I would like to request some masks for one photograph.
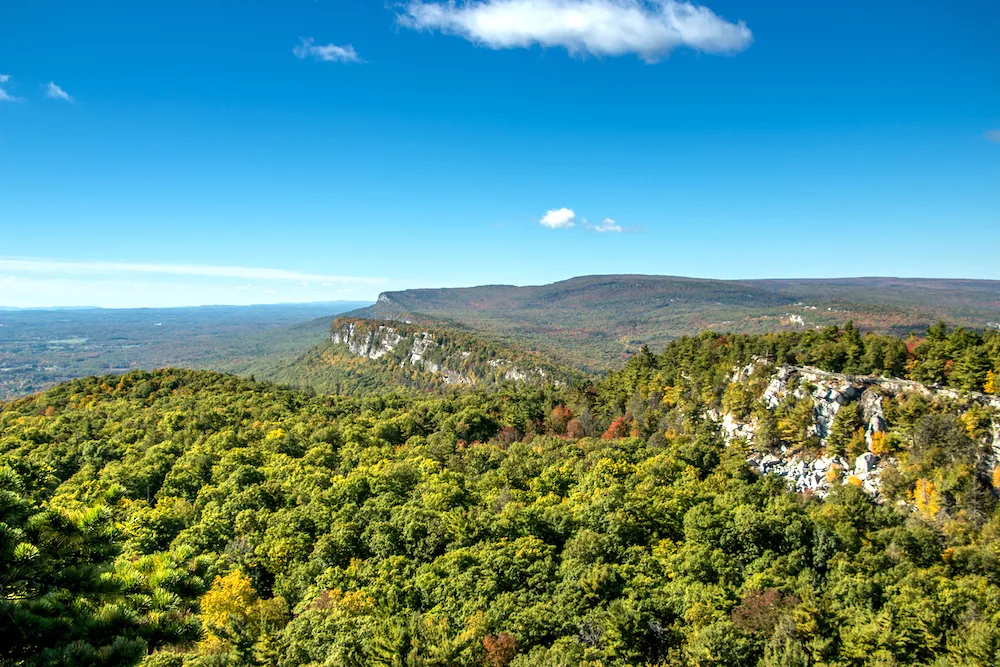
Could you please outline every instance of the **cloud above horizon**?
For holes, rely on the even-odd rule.
[[[593,230],[600,233],[623,233],[624,229],[613,219],[609,218],[605,218],[601,223],[593,227]]]
[[[326,301],[346,299],[373,300],[376,294],[395,285],[396,281],[380,277],[331,275],[262,267],[54,260],[49,259],[0,257],[0,306],[9,307],[99,306],[104,307],[163,307],[224,304],[240,305]]]
[[[437,31],[461,37],[473,43],[495,49],[527,48],[533,46],[565,48],[571,54],[587,54],[600,57],[634,54],[649,63],[661,60],[677,48],[684,47],[708,53],[730,54],[745,50],[753,41],[753,34],[743,21],[733,23],[719,17],[706,7],[676,0],[482,0],[462,2],[431,2],[412,0],[396,18],[400,25],[417,30]]]
[[[73,97],[69,95],[66,91],[56,84],[50,81],[45,87],[46,91],[46,98],[55,99],[70,102],[75,101]]]
[[[378,285],[388,283],[387,278],[317,274],[272,268],[171,264],[113,262],[86,262],[38,259],[0,258],[0,271],[20,273],[73,274],[100,275],[131,274],[149,274],[249,279],[327,283],[352,283]]]
[[[6,74],[0,74],[0,101],[16,102],[22,99],[12,95],[2,86],[10,81],[11,76]]]
[[[540,224],[550,229],[566,229],[574,226],[576,215],[572,209],[566,208],[548,210],[544,216],[539,221]]]
[[[353,45],[338,46],[334,44],[316,45],[313,38],[301,38],[301,43],[293,49],[293,53],[300,59],[312,58],[319,61],[328,62],[359,63],[363,62]]]

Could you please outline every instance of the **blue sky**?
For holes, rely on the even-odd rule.
[[[121,306],[368,299],[387,289],[497,283],[534,284],[594,273],[650,273],[726,278],[882,275],[1000,278],[1000,3],[990,0],[960,2],[707,0],[705,6],[631,0],[486,0],[466,3],[286,0],[282,2],[34,2],[0,4],[0,306],[90,305]]]

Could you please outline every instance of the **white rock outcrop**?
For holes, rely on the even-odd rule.
[[[352,323],[332,334],[331,341],[337,344],[345,344],[353,354],[371,359],[377,359],[393,351],[403,339],[394,328],[380,324],[377,330],[368,332],[362,336],[358,334],[356,326]]]
[[[447,354],[433,352],[441,348],[433,334],[426,331],[411,333],[400,332],[396,327],[382,324],[372,327],[358,326],[357,322],[346,322],[331,332],[330,340],[335,344],[344,345],[352,354],[374,360],[379,359],[398,350],[401,366],[409,365],[438,376],[448,385],[474,384],[475,378],[445,365],[448,358],[458,366],[463,366],[465,361],[471,357],[472,352],[465,350],[452,350]],[[546,380],[550,373],[539,367],[525,369],[517,366],[509,359],[499,358],[487,361],[487,365],[496,372],[496,377],[507,381],[522,382],[534,379]],[[564,386],[564,382],[553,380],[555,386]],[[432,361],[443,357],[447,357],[446,361]]]
[[[824,445],[837,413],[844,406],[857,402],[864,424],[866,441],[870,449],[874,434],[887,431],[882,397],[915,391],[930,396],[957,398],[961,395],[1000,411],[1000,398],[983,394],[961,394],[954,390],[928,386],[910,381],[870,376],[852,376],[827,372],[812,368],[785,365],[775,369],[761,397],[763,405],[773,411],[790,394],[796,398],[811,397],[814,408],[814,433]],[[783,445],[779,451],[750,454],[748,461],[752,468],[762,474],[775,474],[785,479],[793,490],[825,496],[837,485],[856,484],[881,502],[881,475],[886,466],[895,464],[895,458],[880,457],[869,451],[858,456],[852,464],[841,457],[819,456],[791,452]],[[718,424],[727,442],[744,441],[752,446],[757,432],[757,423],[739,421],[731,414],[710,410],[705,416]],[[750,365],[732,370],[731,382],[743,382],[767,365],[762,360],[756,360]],[[992,426],[992,460],[985,463],[991,466],[1000,464],[1000,418]]]

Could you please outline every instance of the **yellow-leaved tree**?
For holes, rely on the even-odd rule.
[[[872,453],[878,456],[883,456],[889,454],[891,450],[887,433],[883,432],[874,432],[872,434],[870,447]]]
[[[245,622],[253,605],[257,602],[257,595],[249,578],[237,569],[227,575],[215,578],[211,588],[201,599],[201,611],[200,615],[206,634],[200,646],[201,650],[207,653],[222,652],[233,639],[233,624],[241,621]]]
[[[287,619],[288,608],[284,599],[280,597],[263,600],[259,599],[250,579],[238,569],[224,576],[216,577],[209,591],[200,599],[200,616],[205,634],[199,645],[199,652],[209,654],[225,653],[247,644],[247,638],[255,638],[257,645],[253,647],[256,653],[268,652],[268,635],[271,630],[282,627]]]
[[[929,517],[934,517],[941,511],[940,500],[940,495],[933,481],[918,478],[914,492],[914,498],[917,508],[924,514]]]

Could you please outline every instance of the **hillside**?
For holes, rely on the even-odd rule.
[[[449,388],[493,388],[508,385],[548,386],[565,384],[584,377],[583,373],[555,365],[541,355],[493,342],[481,334],[431,321],[415,322],[386,321],[350,318],[335,318],[329,329],[326,340],[298,357],[279,359],[276,363],[258,362],[242,370],[257,377],[326,393],[360,395],[390,391],[402,388],[417,390],[439,390]]]
[[[980,328],[1000,327],[1000,281],[988,281],[869,278],[830,280],[781,280],[725,281],[656,276],[586,276],[543,286],[487,286],[470,288],[409,290],[383,293],[375,305],[348,314],[352,316],[380,319],[426,317],[449,321],[487,333],[501,341],[534,349],[562,364],[597,372],[618,366],[645,343],[658,350],[670,340],[708,330],[752,333],[802,330],[853,321],[864,330],[901,335],[923,330],[941,319],[953,325]]]
[[[552,665],[769,667],[923,665],[991,666],[1000,663],[1000,414],[996,382],[1000,369],[1000,335],[933,329],[918,346],[849,329],[753,336],[706,334],[671,342],[661,354],[641,353],[589,390],[516,384],[446,395],[395,394],[363,399],[324,396],[207,372],[169,370],[76,380],[0,407],[0,664],[89,664],[200,667],[209,665],[543,667]],[[359,338],[367,356],[408,331],[368,338],[378,325]]]

